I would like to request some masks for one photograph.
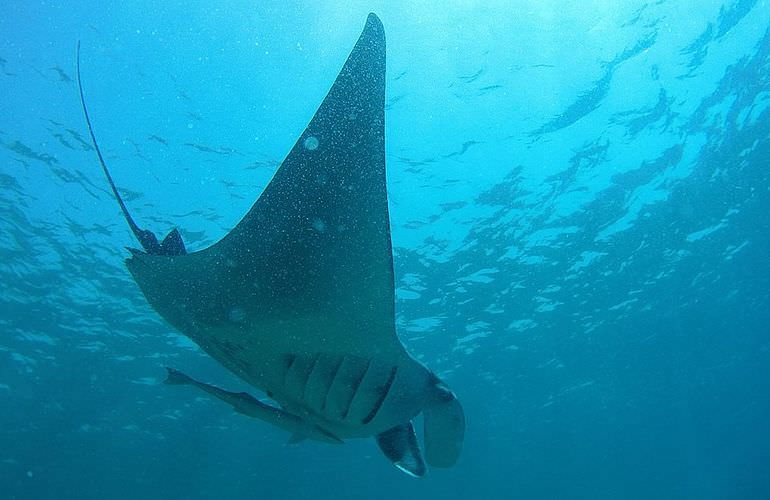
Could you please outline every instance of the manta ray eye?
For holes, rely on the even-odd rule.
[[[456,399],[456,395],[450,390],[446,384],[438,380],[435,385],[438,395],[439,399],[443,401],[450,401]]]

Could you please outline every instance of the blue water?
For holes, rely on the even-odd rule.
[[[28,2],[9,0],[0,16],[0,495],[9,499],[255,498],[376,499],[518,498],[543,499],[770,499],[770,3],[762,0],[658,0],[379,2],[242,1]],[[118,183],[137,219],[160,235],[178,226],[189,248],[202,249],[224,235],[250,207],[320,103],[357,38],[370,10],[382,17],[388,39],[387,162],[396,276],[399,337],[409,350],[448,381],[463,403],[469,425],[460,464],[415,481],[390,466],[370,439],[336,446],[308,443],[288,447],[286,433],[233,413],[229,407],[191,391],[160,385],[167,364],[233,390],[249,389],[158,318],[123,266],[127,246],[135,246],[91,151],[74,81],[75,41],[82,40],[84,85],[97,135]]]

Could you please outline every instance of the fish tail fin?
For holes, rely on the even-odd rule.
[[[171,385],[187,385],[192,383],[193,381],[189,376],[178,370],[166,366],[167,376],[163,383]]]

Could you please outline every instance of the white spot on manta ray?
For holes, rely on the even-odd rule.
[[[321,233],[325,232],[326,228],[326,223],[322,220],[318,218],[315,218],[312,223],[312,227],[317,231]]]
[[[229,312],[228,316],[231,322],[239,323],[243,322],[246,318],[246,314],[244,309],[240,307],[233,307]]]
[[[305,140],[303,144],[306,150],[312,151],[318,148],[320,143],[319,142],[318,138],[314,136],[310,136],[305,139]]]

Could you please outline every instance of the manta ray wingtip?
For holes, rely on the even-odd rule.
[[[377,31],[384,32],[384,27],[379,17],[374,13],[372,12],[368,15],[364,29],[364,33],[368,31],[376,30]]]

